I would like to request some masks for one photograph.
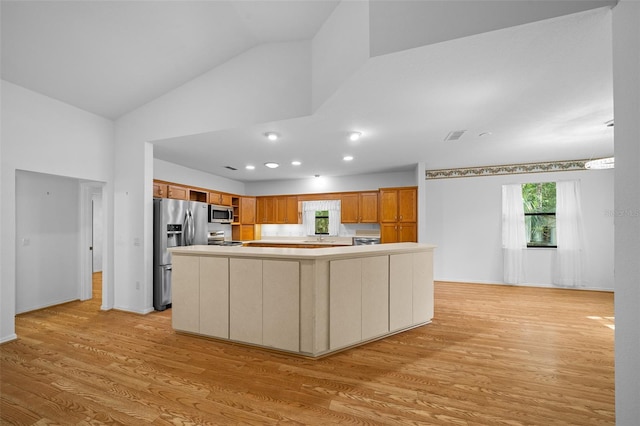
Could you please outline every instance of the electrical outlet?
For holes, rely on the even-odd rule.
[[[140,288],[140,282],[138,281],[136,281],[136,290],[139,290]]]

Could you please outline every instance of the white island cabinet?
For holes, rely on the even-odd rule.
[[[433,316],[433,246],[414,243],[322,248],[285,248],[194,246],[173,248],[173,285],[172,321],[174,330],[314,357],[322,356],[429,323]]]

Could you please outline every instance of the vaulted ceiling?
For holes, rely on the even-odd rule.
[[[315,174],[346,175],[411,169],[416,162],[425,162],[428,169],[601,157],[613,154],[613,131],[604,124],[613,118],[610,9],[615,1],[454,1],[371,1],[369,11],[369,58],[305,117],[170,139],[156,143],[155,157],[241,181],[304,178]],[[340,1],[156,1],[124,2],[2,1],[2,79],[114,120],[261,44],[313,39],[338,7]],[[274,128],[283,136],[281,144],[266,144],[256,149],[255,140]],[[359,130],[365,135],[356,143],[345,141],[345,129]],[[277,161],[284,166],[272,171],[261,166],[264,161]],[[458,141],[445,141],[449,132],[465,130]],[[243,169],[248,162],[259,166],[253,172]],[[288,166],[293,158],[302,161],[301,167]],[[347,163],[341,159],[348,154],[355,158]],[[211,146],[225,146],[233,148],[212,150]]]

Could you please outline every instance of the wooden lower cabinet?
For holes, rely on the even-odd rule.
[[[417,242],[417,223],[380,223],[380,231],[381,243],[411,242]]]
[[[257,239],[260,234],[260,225],[252,225],[236,224],[232,224],[232,239],[238,241],[251,241]]]

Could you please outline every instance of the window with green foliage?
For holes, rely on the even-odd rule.
[[[557,247],[556,238],[556,186],[555,182],[547,182],[543,183],[528,183],[522,185],[522,192],[524,207],[526,234],[527,236],[527,247]]]
[[[315,235],[329,235],[329,211],[327,210],[315,211]]]

